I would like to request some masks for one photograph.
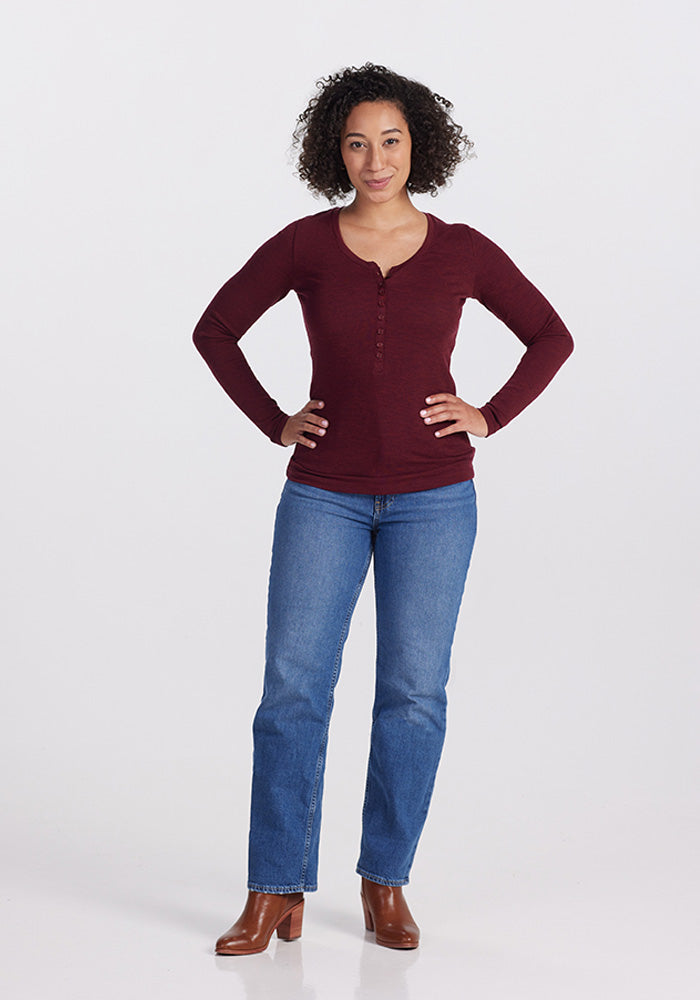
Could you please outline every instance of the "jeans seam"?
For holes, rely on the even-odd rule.
[[[303,882],[293,885],[269,885],[253,881],[249,881],[247,887],[251,891],[275,894],[287,894],[295,892],[317,891],[317,885],[307,885]]]
[[[318,790],[328,738],[334,691],[338,676],[343,647],[354,608],[358,599],[371,561],[372,553],[371,548],[348,607],[338,642],[327,704],[324,730],[319,749],[309,810],[302,865],[300,883],[305,882],[312,838],[313,823],[316,811]]]
[[[404,877],[396,877],[398,878],[380,876],[368,871],[359,865],[356,868],[356,873],[371,881],[388,886],[401,886],[409,884],[409,880],[408,876]]]
[[[383,513],[389,509],[396,499],[396,495],[375,495],[373,509],[373,526],[376,527],[376,523],[378,519]]]

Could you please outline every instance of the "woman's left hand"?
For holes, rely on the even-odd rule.
[[[427,397],[426,402],[430,406],[420,411],[420,415],[428,425],[445,421],[455,421],[448,426],[435,431],[435,437],[441,437],[458,432],[466,432],[477,437],[486,437],[488,433],[488,426],[485,418],[479,409],[469,404],[457,396],[447,393],[439,393]]]

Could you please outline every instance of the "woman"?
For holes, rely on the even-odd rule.
[[[265,243],[216,295],[195,328],[194,342],[228,395],[274,443],[294,447],[276,517],[269,585],[264,692],[255,720],[247,902],[240,918],[216,943],[218,954],[249,954],[265,950],[274,931],[287,940],[300,936],[305,892],[315,890],[326,745],[334,691],[352,611],[373,558],[377,629],[376,687],[359,860],[365,926],[388,948],[416,948],[420,935],[403,895],[428,808],[444,739],[450,651],[476,532],[476,509],[470,436],[485,437],[503,427],[541,392],[573,349],[571,337],[552,307],[497,246],[468,225],[446,223],[412,205],[411,192],[437,193],[473,145],[450,117],[451,104],[422,85],[377,65],[347,69],[319,82],[319,91],[299,119],[295,139],[300,148],[299,174],[312,190],[334,200],[354,191],[353,202],[295,221]],[[255,378],[237,343],[256,318],[293,289],[300,300],[314,363],[309,401],[295,415],[285,414]],[[509,326],[527,349],[513,374],[485,406],[477,407],[457,396],[449,365],[464,300],[474,297]]]

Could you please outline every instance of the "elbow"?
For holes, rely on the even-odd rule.
[[[564,360],[568,359],[574,351],[574,341],[571,335],[567,329],[566,335],[566,339],[564,351]]]
[[[558,315],[555,312],[555,323],[553,331],[556,337],[558,351],[561,365],[572,355],[574,348],[574,341],[572,336],[567,327]]]
[[[192,341],[195,347],[201,355],[203,352],[204,344],[206,340],[206,333],[201,319],[197,324],[192,334]]]

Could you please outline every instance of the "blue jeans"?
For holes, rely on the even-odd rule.
[[[329,725],[343,649],[355,605],[374,555],[377,642],[375,693],[358,873],[376,882],[393,886],[406,884],[431,797],[444,740],[450,652],[476,531],[476,499],[473,481],[396,495],[368,495],[333,492],[287,480],[277,509],[269,584],[264,693],[253,723],[254,747],[248,889],[279,893],[316,890],[323,781]]]

